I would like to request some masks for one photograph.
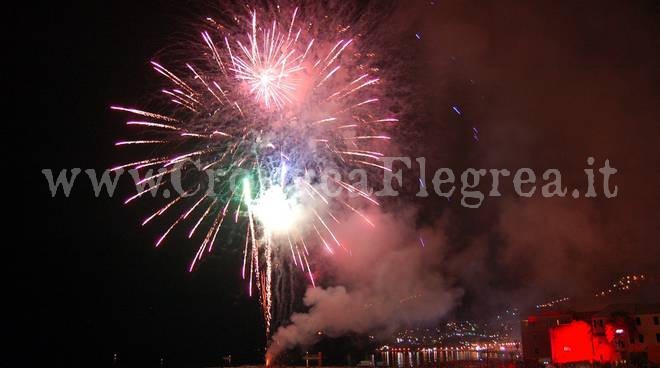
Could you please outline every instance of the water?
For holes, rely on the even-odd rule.
[[[382,366],[401,368],[431,367],[446,366],[444,363],[473,361],[474,362],[496,362],[500,363],[510,361],[516,358],[511,352],[483,351],[470,350],[436,349],[424,349],[419,351],[384,351],[373,355],[377,365]]]

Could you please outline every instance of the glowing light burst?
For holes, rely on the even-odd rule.
[[[272,29],[265,29],[261,43],[258,36],[257,25],[257,11],[252,11],[252,32],[249,38],[249,48],[245,46],[238,40],[237,44],[240,50],[239,54],[232,53],[229,41],[226,42],[232,64],[231,71],[235,72],[236,78],[247,82],[251,93],[268,108],[272,106],[280,108],[286,103],[291,101],[291,96],[296,87],[296,74],[304,70],[302,64],[305,54],[296,54],[295,44],[301,32],[296,33],[295,38],[291,38],[291,31],[294,24],[298,8],[295,8],[289,29],[285,36],[279,32],[279,26],[274,19]]]
[[[295,226],[303,219],[303,211],[300,204],[295,197],[288,197],[281,187],[274,186],[261,193],[259,197],[252,205],[255,214],[268,233],[277,235],[289,233],[293,231]]]
[[[283,9],[250,9],[232,16],[233,22],[224,25],[208,17],[199,44],[190,44],[190,61],[175,70],[155,61],[151,62],[154,70],[166,78],[172,86],[161,91],[173,107],[156,112],[118,105],[111,108],[138,118],[126,122],[130,128],[139,130],[138,138],[119,141],[118,147],[149,147],[152,155],[118,166],[112,170],[130,168],[140,172],[139,184],[147,186],[128,199],[126,203],[145,196],[149,190],[179,183],[184,190],[149,215],[142,224],[162,221],[166,213],[176,213],[155,243],[160,247],[174,229],[188,224],[187,236],[201,239],[190,265],[190,271],[219,243],[221,227],[229,222],[245,228],[242,274],[251,296],[256,290],[261,302],[268,334],[271,322],[273,257],[281,257],[291,262],[315,285],[311,257],[323,251],[328,254],[349,249],[332,230],[345,214],[358,214],[369,227],[374,225],[359,208],[379,204],[366,189],[344,181],[353,168],[362,168],[376,174],[383,171],[382,157],[390,139],[386,131],[399,120],[386,109],[378,94],[378,68],[371,65],[373,54],[359,51],[359,41],[348,26],[315,26],[314,19],[299,20],[299,8]],[[333,198],[321,189],[321,175],[331,169],[342,175],[328,179],[328,183],[351,194]],[[199,172],[215,170],[212,176],[213,192],[208,193],[209,177]],[[233,181],[228,173],[242,173]]]

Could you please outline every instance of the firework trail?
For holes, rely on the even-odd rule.
[[[147,186],[125,201],[131,202],[157,187],[170,185],[176,189],[178,195],[149,215],[142,224],[151,223],[167,212],[177,212],[175,221],[165,224],[155,246],[160,246],[175,228],[188,226],[188,237],[199,239],[199,244],[190,264],[190,272],[220,241],[222,224],[232,223],[245,227],[242,274],[250,295],[257,294],[262,305],[267,335],[271,324],[273,257],[285,256],[315,286],[311,257],[322,250],[330,254],[351,249],[333,233],[333,226],[342,221],[340,212],[357,213],[367,224],[374,225],[359,209],[366,204],[379,205],[367,189],[346,182],[350,170],[361,168],[373,174],[384,170],[382,160],[391,136],[386,133],[399,120],[385,108],[379,92],[381,81],[373,61],[374,55],[363,51],[360,38],[350,27],[339,23],[329,26],[328,17],[320,17],[305,8],[245,7],[224,21],[207,18],[197,42],[190,45],[190,59],[173,68],[154,60],[150,64],[170,85],[161,91],[171,106],[155,111],[123,106],[111,106],[129,117],[128,126],[136,130],[136,138],[115,143],[121,147],[149,147],[151,154],[114,168],[138,170],[141,180],[137,183]],[[344,196],[328,195],[328,187],[348,191]],[[322,181],[328,170],[340,174]]]

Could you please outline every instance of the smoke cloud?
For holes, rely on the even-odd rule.
[[[275,357],[282,351],[299,345],[304,346],[315,343],[319,337],[319,330],[329,337],[337,337],[350,332],[373,334],[377,336],[387,336],[400,326],[411,323],[433,321],[443,316],[454,307],[462,293],[460,289],[454,287],[442,272],[445,239],[440,231],[429,229],[416,232],[413,211],[408,210],[395,214],[375,212],[367,214],[376,227],[372,228],[356,215],[340,226],[337,233],[339,239],[345,239],[346,252],[338,251],[333,255],[327,255],[325,261],[329,262],[328,272],[337,286],[325,288],[308,288],[303,302],[310,310],[306,313],[296,313],[291,318],[291,324],[279,328],[273,336],[268,356]]]

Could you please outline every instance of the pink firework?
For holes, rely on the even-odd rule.
[[[169,110],[156,112],[117,106],[111,107],[133,117],[126,124],[140,131],[137,138],[117,142],[120,147],[149,146],[155,154],[118,166],[112,170],[131,168],[140,173],[139,184],[147,186],[128,199],[128,203],[161,186],[178,186],[177,196],[147,216],[142,225],[154,222],[165,213],[178,211],[175,221],[167,224],[155,244],[160,246],[175,228],[189,224],[188,238],[199,237],[200,242],[190,265],[190,271],[219,242],[222,224],[232,223],[245,227],[242,276],[248,281],[250,295],[255,281],[263,308],[268,333],[271,318],[273,257],[281,257],[291,262],[315,285],[310,256],[323,250],[328,254],[349,249],[333,231],[343,214],[357,214],[370,226],[374,225],[359,209],[365,205],[379,205],[370,190],[347,181],[349,171],[360,168],[376,175],[386,169],[382,160],[390,138],[386,131],[399,120],[385,108],[380,95],[378,69],[372,65],[374,55],[361,49],[359,34],[353,34],[350,26],[329,22],[325,16],[321,25],[315,25],[315,17],[303,19],[300,8],[278,8],[274,9],[246,9],[243,14],[232,15],[229,25],[208,18],[199,44],[191,45],[194,57],[175,70],[152,60],[153,69],[166,78],[171,85],[161,92],[173,106]],[[320,184],[322,175],[329,170],[339,173],[326,181],[349,194],[338,196],[327,195]],[[196,175],[190,173],[215,170],[215,176]],[[227,172],[241,172],[233,182]],[[181,184],[180,178],[202,177]],[[206,189],[212,181],[215,185],[211,194]]]

